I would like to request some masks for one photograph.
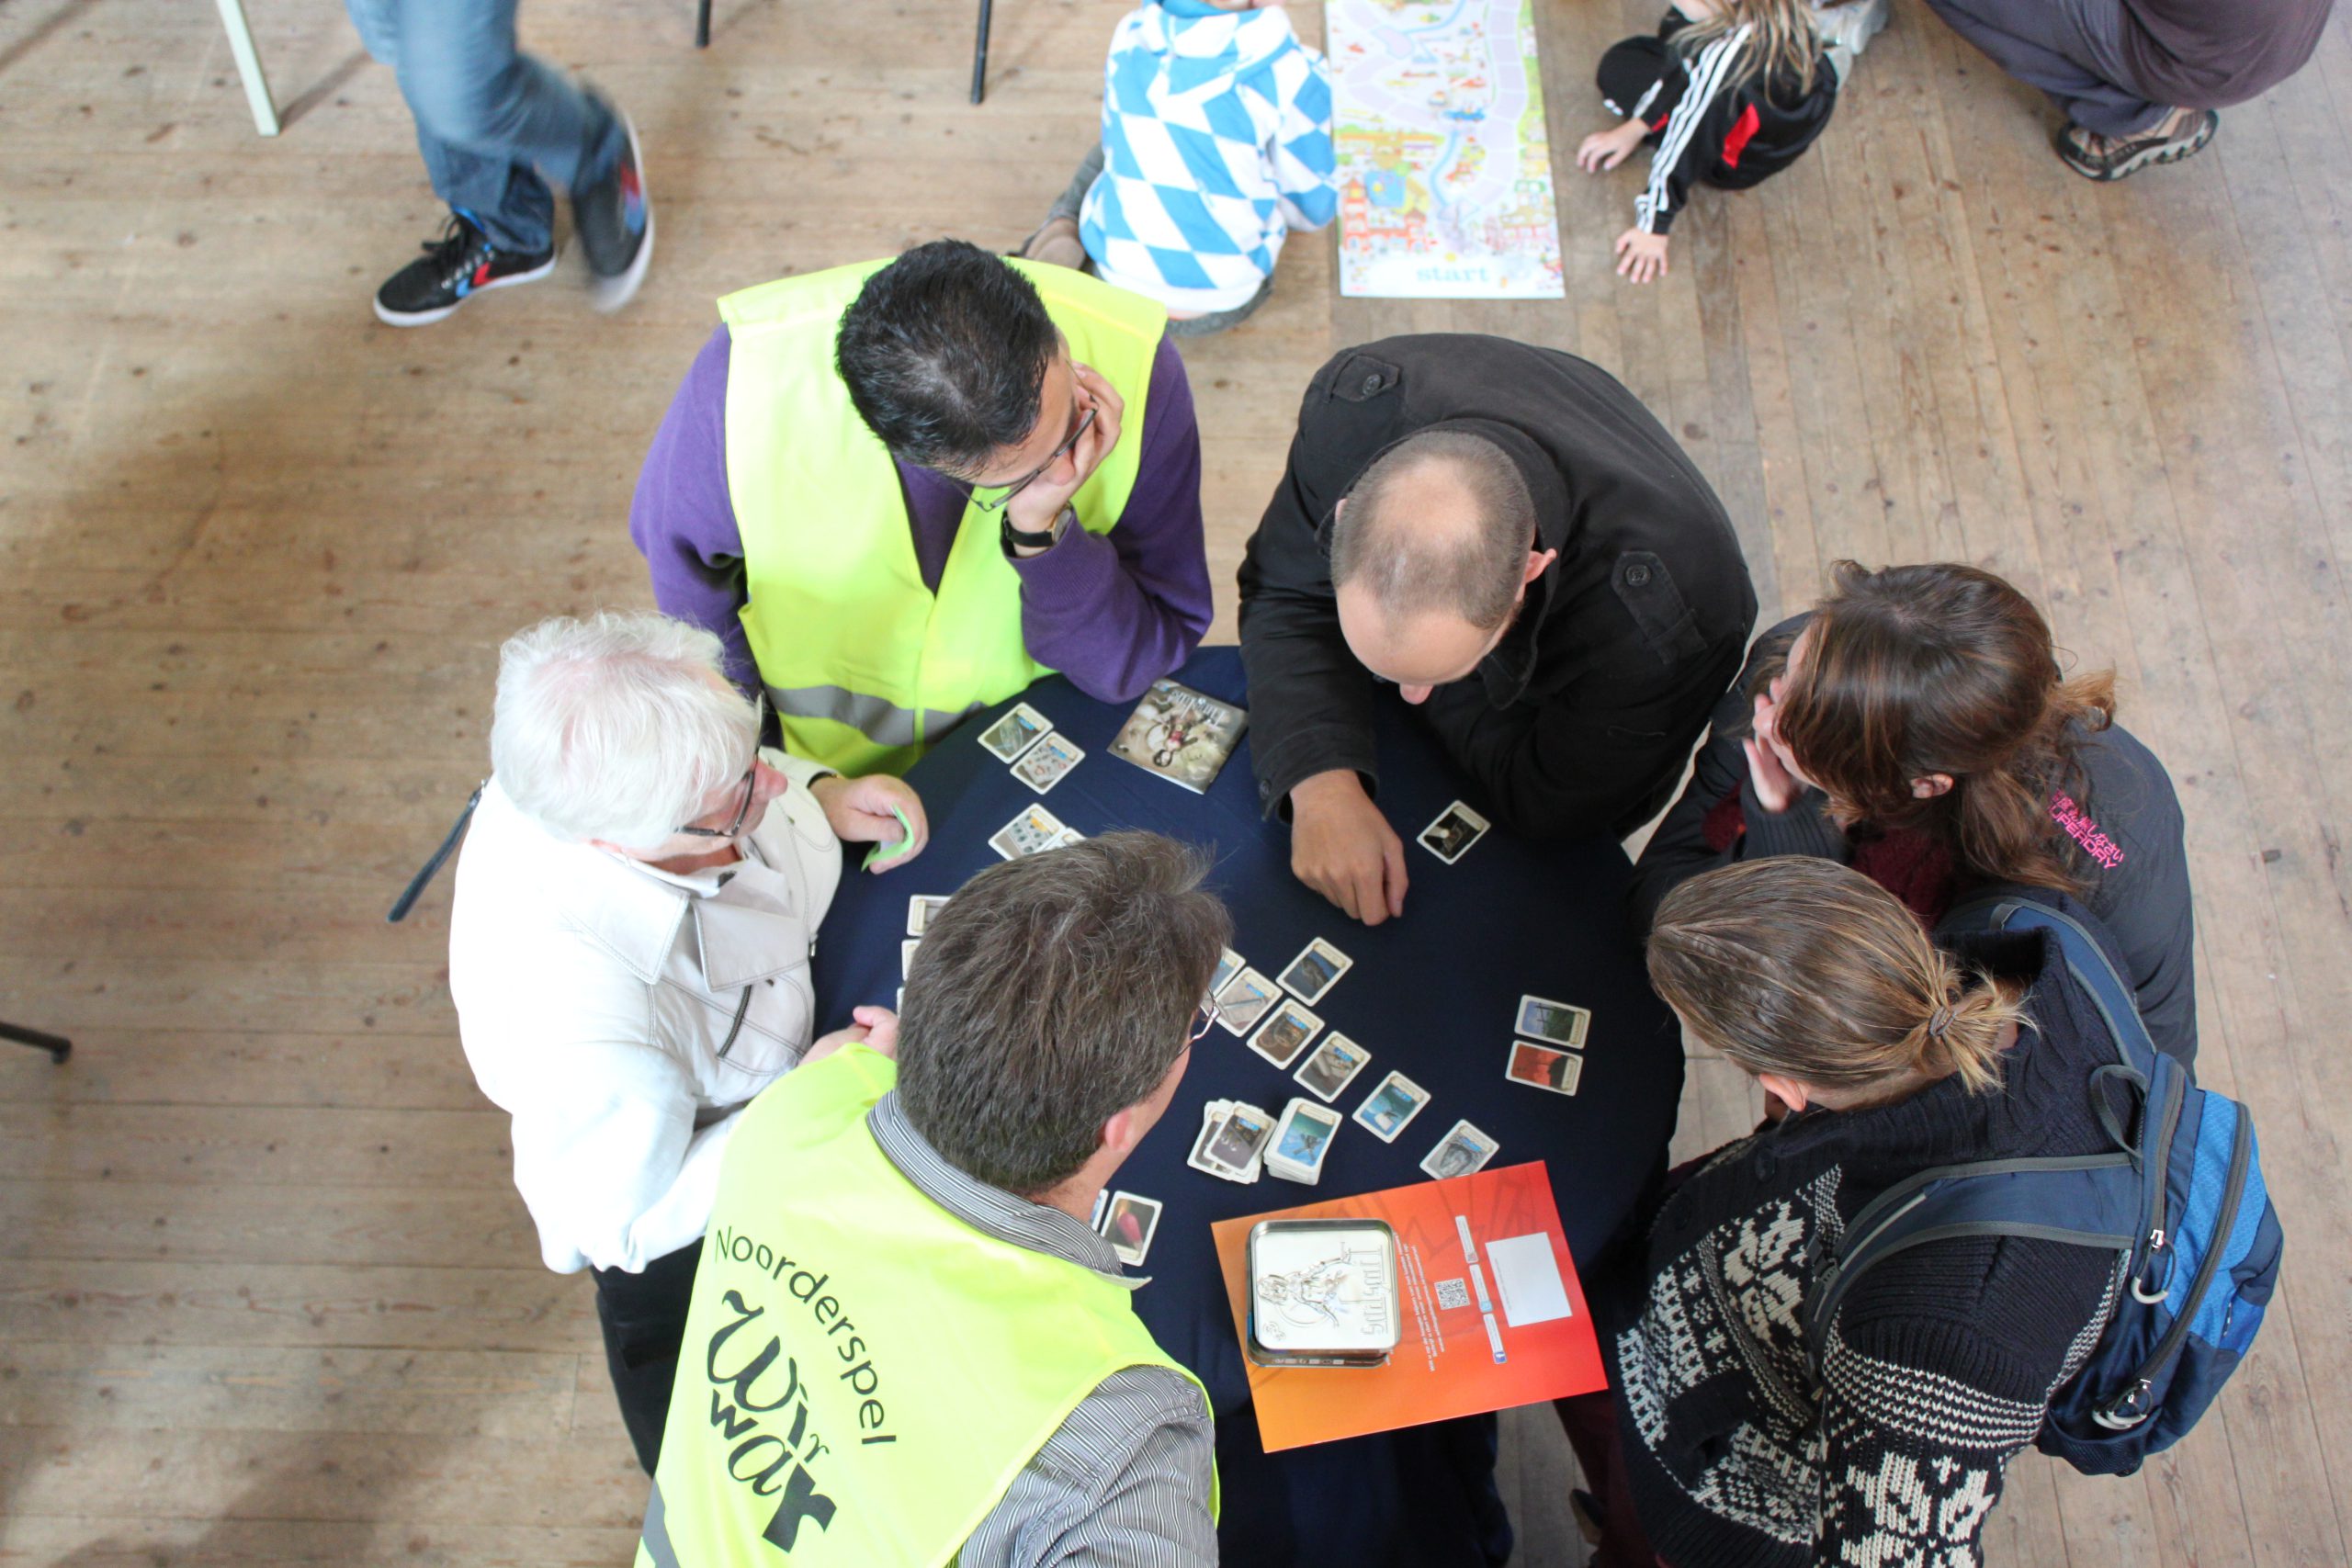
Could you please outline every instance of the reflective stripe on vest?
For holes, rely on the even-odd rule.
[[[763,682],[775,694],[789,750],[849,774],[903,771],[967,715],[1014,694],[1049,670],[1028,655],[1021,626],[1021,582],[999,544],[1000,516],[967,505],[934,592],[922,580],[899,473],[889,453],[857,414],[832,362],[839,321],[879,262],[772,282],[718,301],[731,338],[725,415],[727,482],[742,544],[745,601],[739,614]],[[1092,366],[1124,400],[1121,438],[1072,498],[1082,527],[1099,535],[1117,524],[1136,479],[1152,364],[1166,323],[1161,307],[1067,268],[1012,263],[1034,283],[1075,360]]]
[[[947,1564],[1084,1397],[1107,1378],[1137,1365],[1177,1369],[1143,1326],[1123,1285],[1079,1264],[995,1238],[960,1221],[906,1178],[876,1144],[865,1118],[897,1077],[889,1060],[855,1044],[785,1077],[751,1104],[725,1150],[709,1229],[701,1250],[652,1495],[637,1559],[639,1568],[838,1568]]]

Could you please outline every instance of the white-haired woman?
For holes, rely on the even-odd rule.
[[[695,1261],[735,1111],[781,1074],[855,1037],[888,1047],[896,1021],[886,1009],[857,1009],[858,1027],[813,1041],[808,956],[841,876],[842,842],[898,844],[911,825],[912,843],[871,868],[885,872],[920,853],[928,833],[919,797],[896,777],[843,778],[759,743],[763,713],[722,677],[722,644],[709,631],[650,613],[548,620],[511,637],[502,651],[491,743],[493,775],[481,795],[457,872],[449,977],[466,1053],[484,1093],[512,1115],[516,1182],[537,1227],[544,1261],[560,1273],[593,1268],[611,1374],[633,1444],[649,1472],[657,1454]]]

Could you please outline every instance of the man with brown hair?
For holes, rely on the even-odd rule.
[[[1628,831],[1664,804],[1715,699],[1737,668],[1757,605],[1736,538],[1714,493],[1670,436],[1622,384],[1569,355],[1487,336],[1447,334],[1394,338],[1341,353],[1309,383],[1288,466],[1240,568],[1240,639],[1252,710],[1252,751],[1262,808],[1292,818],[1295,873],[1353,918],[1371,925],[1402,913],[1408,875],[1402,840],[1372,799],[1378,783],[1372,719],[1375,681],[1394,682],[1475,783],[1471,804],[1517,831],[1549,837]]]

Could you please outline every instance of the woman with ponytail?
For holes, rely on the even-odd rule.
[[[2187,1064],[2195,1056],[2194,927],[2180,807],[2162,763],[2116,724],[2112,673],[2067,676],[2041,612],[2006,580],[1970,566],[1928,563],[1869,571],[1849,560],[1833,568],[1834,591],[1811,612],[1782,623],[1757,639],[1742,676],[1718,707],[1689,783],[1645,847],[1632,886],[1634,919],[1644,931],[1671,887],[1710,867],[1782,854],[1846,862],[1887,887],[1928,924],[1988,885],[2011,884],[2075,896],[2109,927],[2154,1043]]]
[[[1594,1298],[1612,1393],[1563,1403],[1562,1414],[1595,1494],[1577,1500],[1603,1536],[1595,1568],[1658,1562],[1679,1568],[1792,1568],[1817,1562],[1973,1562],[2007,1462],[2031,1441],[2052,1394],[2095,1343],[2116,1289],[2112,1255],[2036,1238],[1946,1237],[1892,1255],[1857,1281],[1815,1344],[1807,1344],[1797,1314],[1828,1247],[1876,1195],[1927,1168],[1995,1158],[2101,1153],[2109,1146],[2091,1096],[2090,1074],[2112,1055],[2097,1006],[2041,936],[1957,936],[1940,948],[1899,900],[1859,873],[1819,858],[1750,861],[1693,876],[1666,897],[1647,945],[1650,979],[1680,1020],[1688,1045],[1721,1052],[1766,1088],[1777,1118],[1678,1174],[1624,1267],[1603,1275]],[[2089,925],[2094,919],[2064,895],[2036,894]]]

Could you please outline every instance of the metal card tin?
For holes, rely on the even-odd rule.
[[[1247,1257],[1250,1295],[1246,1353],[1259,1366],[1376,1367],[1386,1363],[1401,1335],[1396,1243],[1389,1224],[1371,1218],[1262,1221],[1249,1233]]]

